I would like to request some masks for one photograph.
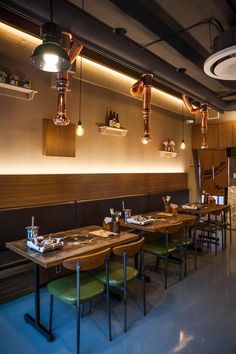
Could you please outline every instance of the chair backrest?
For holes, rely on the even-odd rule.
[[[191,218],[192,219],[186,220],[183,221],[183,225],[187,227],[188,228],[190,228],[194,226],[196,222],[196,216],[193,215]]]
[[[70,258],[66,260],[62,263],[64,267],[70,270],[76,270],[76,266],[78,262],[80,265],[80,270],[83,271],[91,270],[97,268],[102,265],[104,264],[106,257],[110,256],[111,250],[112,249],[108,248],[107,249],[94,253],[89,254],[87,255]]]
[[[177,233],[181,231],[183,226],[183,222],[177,222],[179,223],[171,224],[170,224],[167,226],[160,227],[158,230],[158,232],[165,234],[168,233],[169,235]]]
[[[144,243],[144,238],[143,236],[140,240],[130,243],[129,243],[112,248],[112,253],[118,256],[122,256],[124,251],[125,251],[127,256],[130,257],[131,257],[139,253],[140,253],[142,247]]]
[[[223,205],[222,208],[223,212],[225,212],[226,213],[231,211],[231,206],[229,205]]]

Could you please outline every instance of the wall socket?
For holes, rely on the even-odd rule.
[[[61,264],[57,264],[59,265],[55,265],[55,273],[58,274],[61,272]]]

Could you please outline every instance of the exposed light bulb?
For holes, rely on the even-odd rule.
[[[146,145],[147,144],[151,141],[151,139],[149,135],[141,137],[141,142]]]
[[[183,151],[186,147],[184,140],[182,140],[180,147]]]
[[[58,55],[50,54],[44,54],[43,57],[44,62],[43,65],[44,71],[52,72],[56,72],[57,71],[57,67],[59,59]]]
[[[76,131],[77,136],[83,136],[84,134],[84,128],[83,128],[81,120],[79,120],[78,123]]]

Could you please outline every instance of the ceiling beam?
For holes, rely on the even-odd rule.
[[[175,49],[176,51],[196,65],[202,68],[205,60],[210,54],[187,32],[183,34],[174,34],[184,28],[166,12],[156,1],[152,0],[145,1],[139,0],[109,0],[121,10],[131,16],[157,36],[157,38],[163,38],[172,34],[173,35],[165,39],[165,42]]]

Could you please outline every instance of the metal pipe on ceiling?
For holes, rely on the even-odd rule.
[[[71,3],[63,0],[54,0],[54,20],[62,29],[71,33],[74,39],[88,48],[131,68],[141,73],[150,72],[153,74],[153,80],[161,83],[171,88],[180,93],[183,93],[197,100],[207,103],[219,112],[236,110],[236,101],[226,102],[215,93],[182,72],[177,72],[175,68],[157,56],[147,50],[141,48],[141,46],[124,36],[120,36],[113,32],[111,28]],[[0,5],[21,16],[37,23],[42,24],[48,20],[49,14],[48,0],[36,1],[21,0],[20,2],[15,0],[0,1]]]

